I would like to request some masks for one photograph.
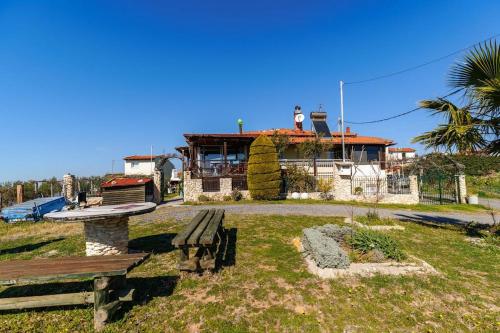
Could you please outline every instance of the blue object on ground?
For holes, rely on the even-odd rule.
[[[14,205],[3,209],[1,213],[2,218],[7,222],[22,221],[32,220],[37,221],[42,219],[43,215],[50,212],[60,211],[66,204],[65,198],[61,196],[53,197],[39,198],[32,200],[27,201],[23,203]]]

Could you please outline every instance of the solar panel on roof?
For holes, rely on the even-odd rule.
[[[313,120],[312,122],[314,130],[316,133],[324,135],[323,136],[323,137],[328,138],[332,137],[328,126],[326,122],[324,121]]]

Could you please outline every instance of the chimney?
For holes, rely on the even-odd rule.
[[[294,129],[302,131],[303,129],[303,121],[304,117],[302,113],[301,109],[302,108],[298,105],[295,106],[294,115]]]
[[[346,127],[345,132],[346,134],[350,134],[350,127]]]

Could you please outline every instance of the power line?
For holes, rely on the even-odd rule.
[[[402,113],[391,116],[384,118],[375,120],[360,122],[345,121],[345,123],[350,124],[354,124],[358,125],[363,124],[369,124],[382,122],[390,120],[404,116],[424,108],[422,107],[417,107],[415,108],[410,110]],[[438,99],[444,99],[462,90],[463,89],[457,89],[459,90],[455,90],[448,94],[441,97],[438,97]]]
[[[346,82],[343,84],[348,85],[359,84],[378,80],[387,78],[405,73],[411,71],[415,70],[440,61],[449,57],[460,53],[474,47],[479,44],[481,44],[497,37],[500,36],[500,33],[483,40],[475,43],[467,47],[461,49],[440,57],[431,60],[415,66],[410,67],[394,72],[366,79],[356,81]]]

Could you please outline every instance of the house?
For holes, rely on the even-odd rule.
[[[387,160],[394,161],[404,161],[415,158],[416,156],[416,150],[412,148],[402,147],[390,147],[392,148],[388,148],[388,151]]]
[[[160,168],[163,172],[165,176],[167,181],[170,179],[171,173],[174,168],[174,166],[168,158],[170,158],[170,155],[133,155],[131,156],[124,157],[124,172],[125,176],[152,176],[155,169]]]
[[[366,177],[375,175],[384,174],[385,164],[388,147],[394,144],[393,140],[369,136],[363,136],[353,132],[347,127],[344,134],[345,155],[342,159],[342,133],[329,131],[326,112],[310,112],[311,130],[304,129],[304,117],[298,105],[293,112],[293,128],[286,128],[251,131],[243,131],[241,125],[239,133],[215,133],[184,134],[186,146],[176,148],[185,159],[184,196],[187,201],[195,200],[200,193],[206,193],[218,198],[229,193],[234,189],[247,190],[246,177],[250,144],[260,135],[288,137],[288,144],[279,157],[283,169],[290,165],[295,165],[308,168],[309,172],[318,177],[332,177],[336,174],[348,176],[355,174]],[[312,167],[310,159],[304,159],[299,146],[303,142],[314,139],[318,134],[322,141],[332,146],[317,157],[316,165]],[[200,180],[194,185],[190,182],[191,178]]]
[[[162,201],[164,193],[168,186],[174,167],[173,163],[169,160],[175,157],[175,155],[169,154],[165,154],[161,155],[135,155],[124,157],[124,175],[129,178],[134,178],[141,179],[141,177],[149,176],[153,178],[154,188],[154,202],[158,203]]]

